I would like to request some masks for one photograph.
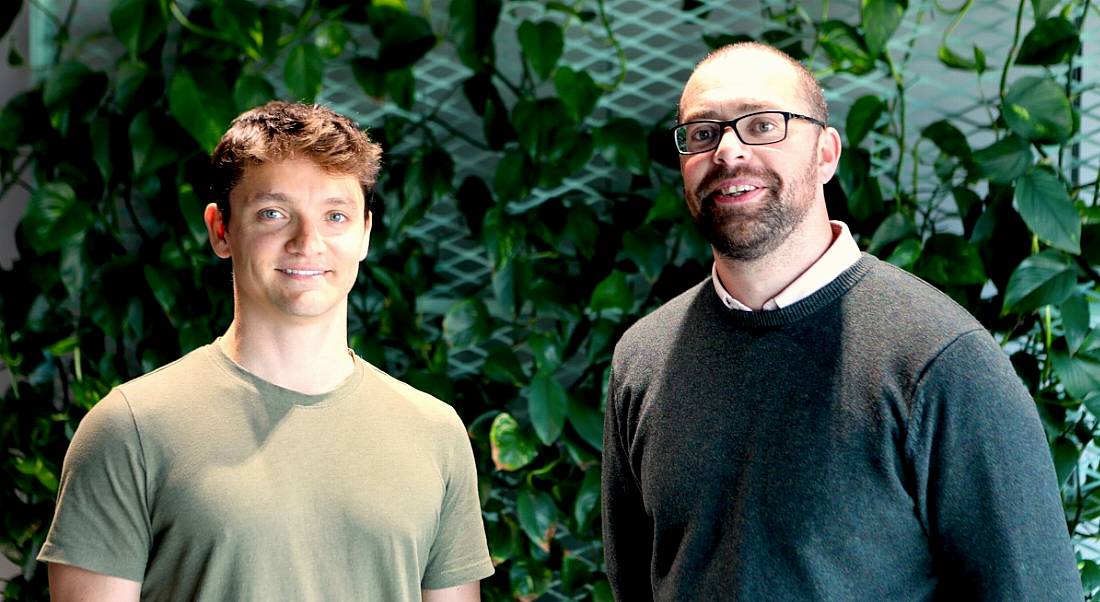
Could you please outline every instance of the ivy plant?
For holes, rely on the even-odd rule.
[[[36,84],[15,97],[0,111],[0,199],[18,186],[32,197],[16,231],[20,260],[0,274],[0,357],[14,380],[0,402],[0,550],[23,570],[4,587],[5,599],[45,599],[45,571],[34,560],[50,522],[63,454],[80,418],[111,388],[213,339],[230,321],[229,268],[210,253],[202,220],[207,156],[234,114],[277,96],[312,102],[334,72],[349,73],[365,95],[396,108],[382,122],[365,124],[386,151],[372,249],[350,301],[352,345],[363,358],[454,405],[468,426],[479,468],[483,512],[496,574],[482,585],[486,600],[609,600],[599,535],[599,469],[606,374],[614,342],[630,323],[707,275],[710,253],[687,217],[665,120],[647,123],[600,107],[632,69],[604,1],[459,0],[410,8],[401,1],[256,3],[243,0],[112,0],[107,33],[119,50],[106,67],[86,61],[70,34],[72,14],[49,16],[57,29],[55,59]],[[827,193],[831,214],[848,221],[864,248],[938,285],[975,314],[1002,341],[1036,400],[1048,434],[1066,509],[1067,527],[1079,543],[1094,539],[1100,514],[1095,433],[1100,415],[1100,212],[1097,167],[1072,163],[1080,133],[1080,85],[1074,81],[1085,26],[1098,20],[1097,6],[1081,0],[1019,0],[1017,22],[1008,57],[987,56],[977,44],[966,50],[952,34],[971,6],[910,5],[904,0],[863,0],[856,18],[810,15],[795,2],[762,9],[774,29],[698,36],[711,47],[741,38],[767,41],[808,62],[823,77],[880,74],[897,88],[893,98],[853,98],[844,124],[845,162]],[[946,118],[911,133],[905,99],[917,51],[895,38],[904,19],[948,22],[936,59],[946,68],[974,74],[988,91],[980,146],[961,123]],[[470,243],[491,267],[483,282],[459,285],[441,266],[440,245],[414,232],[437,203],[453,206]],[[432,52],[454,56],[469,73],[454,94],[465,99],[478,130],[459,131],[418,95],[415,71]],[[592,73],[564,60],[567,34],[597,36],[612,63],[607,73]],[[495,158],[477,173],[459,173],[453,150],[457,139]],[[614,175],[579,192],[551,195],[595,164],[608,165]],[[1083,553],[1080,566],[1087,592],[1100,589],[1100,568]],[[19,12],[39,3],[16,0],[0,7],[0,36]],[[656,107],[674,107],[676,98],[656,98]]]

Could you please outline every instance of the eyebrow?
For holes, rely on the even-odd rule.
[[[257,193],[250,198],[246,200],[246,206],[268,202],[283,203],[293,203],[293,199],[284,193],[276,192],[268,192],[266,191]],[[329,197],[321,201],[323,204],[339,206],[355,206],[354,201],[343,197]]]
[[[726,114],[711,109],[701,111],[688,113],[681,121],[684,122],[703,119],[708,120],[725,120]],[[739,114],[745,114],[757,111],[767,110],[775,108],[773,104],[754,101],[748,101],[733,105]]]

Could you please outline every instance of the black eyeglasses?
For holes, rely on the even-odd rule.
[[[783,111],[760,111],[726,121],[716,120],[696,120],[678,124],[672,128],[678,153],[685,155],[701,153],[715,149],[719,145],[725,128],[731,127],[741,142],[747,145],[763,145],[776,143],[786,139],[790,119],[806,120],[824,128],[827,124],[815,118],[795,113]]]

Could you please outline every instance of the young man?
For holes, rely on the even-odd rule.
[[[368,248],[372,217],[364,193],[374,187],[381,149],[349,120],[322,107],[273,102],[238,116],[219,144],[213,158],[215,204],[207,206],[204,217],[215,254],[233,260],[234,318],[223,336],[175,362],[116,388],[83,419],[66,457],[55,519],[39,558],[47,563],[54,600],[380,600],[477,601],[480,579],[492,574],[480,513],[474,461],[464,426],[451,407],[394,379],[355,356],[347,344],[347,298]]]
[[[804,68],[784,53],[759,44],[740,44],[719,49],[699,64],[682,93],[675,135],[688,207],[716,255],[712,276],[632,326],[616,347],[609,387],[603,463],[603,523],[608,576],[618,600],[1079,600],[1082,595],[1050,456],[1034,404],[998,345],[965,310],[919,279],[861,252],[844,224],[828,220],[822,187],[836,172],[841,149],[839,133],[827,125],[827,110],[819,86]]]

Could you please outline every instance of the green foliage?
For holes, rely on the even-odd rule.
[[[84,62],[78,44],[67,45],[37,85],[12,99],[0,114],[0,197],[15,185],[28,187],[32,197],[17,231],[21,260],[0,275],[0,357],[14,378],[0,405],[0,506],[5,509],[0,548],[24,573],[6,585],[6,599],[42,599],[46,577],[33,560],[51,518],[61,460],[80,417],[111,388],[211,340],[231,319],[229,269],[210,252],[201,218],[207,156],[235,114],[277,96],[317,99],[326,77],[349,71],[366,96],[402,109],[368,127],[385,149],[372,249],[350,303],[352,344],[364,358],[453,404],[468,425],[478,463],[484,516],[497,574],[482,585],[486,600],[610,600],[599,541],[599,468],[604,390],[612,347],[627,325],[705,276],[710,251],[691,226],[662,136],[669,123],[647,123],[600,108],[632,66],[621,57],[617,76],[570,65],[563,48],[572,35],[598,35],[614,59],[613,26],[592,34],[588,25],[614,21],[601,2],[543,3],[510,36],[498,35],[503,16],[518,0],[452,0],[441,14],[420,14],[393,0],[353,4],[321,0],[300,11],[242,0],[202,0],[188,4],[115,0],[110,4],[110,32],[122,50],[107,69]],[[952,33],[969,8],[918,7],[901,0],[862,0],[857,24],[795,10],[770,13],[776,29],[759,35],[832,75],[882,75],[898,94],[854,99],[845,122],[846,145],[829,209],[847,220],[864,248],[939,285],[985,323],[1005,345],[1039,405],[1063,490],[1069,529],[1082,541],[1100,516],[1094,433],[1100,421],[1100,273],[1100,209],[1064,159],[1081,122],[1065,79],[1090,14],[1075,22],[1078,0],[1018,0],[1035,13],[1035,27],[1012,35],[1016,56],[989,61],[976,44],[962,55]],[[950,22],[936,55],[945,66],[977,73],[1000,70],[1001,88],[968,122],[940,120],[907,137],[905,96],[917,55],[894,36],[915,11]],[[433,205],[451,203],[491,271],[483,283],[457,284],[439,269],[439,246],[412,234]],[[418,97],[414,71],[430,53],[452,53],[471,72],[460,88],[480,129],[458,133]],[[448,144],[458,136],[497,159],[481,173],[460,173]],[[613,175],[581,192],[549,194],[594,163],[607,164]],[[1084,560],[1081,575],[1089,592],[1100,586],[1100,567]],[[6,31],[21,2],[0,7],[0,33]],[[744,33],[702,37],[709,46],[752,37]],[[1030,65],[1024,76],[1010,78],[1012,64]],[[963,134],[985,116],[980,138]],[[872,169],[872,162],[898,165],[884,174]],[[654,106],[672,106],[675,98],[654,98]]]

